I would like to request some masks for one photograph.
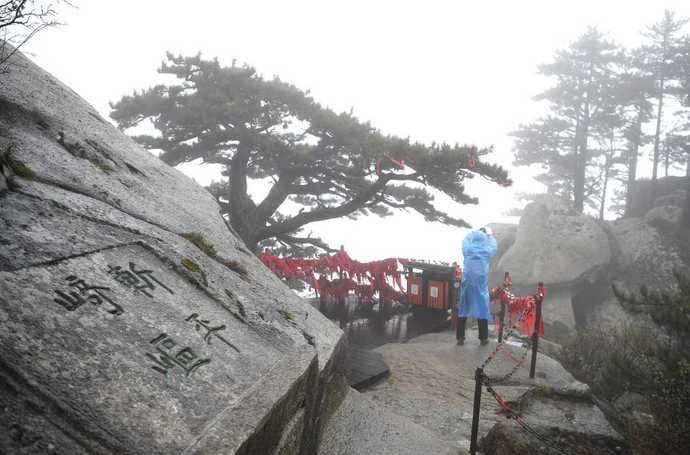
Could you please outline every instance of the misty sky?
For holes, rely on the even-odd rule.
[[[497,152],[486,160],[506,165],[517,184],[507,190],[478,179],[467,184],[470,194],[480,197],[480,206],[456,206],[441,201],[456,216],[462,216],[478,227],[487,222],[509,220],[502,212],[521,204],[512,198],[513,192],[539,190],[526,168],[512,168],[510,131],[542,114],[544,108],[530,99],[549,85],[547,80],[536,74],[536,65],[550,61],[555,51],[568,45],[593,24],[617,42],[630,47],[639,44],[643,27],[659,20],[666,8],[683,17],[690,17],[690,1],[545,1],[329,1],[281,1],[75,0],[78,9],[62,9],[63,27],[41,32],[24,49],[36,62],[63,81],[109,118],[109,102],[160,81],[156,71],[166,51],[215,57],[229,66],[233,59],[256,67],[266,77],[276,76],[309,91],[317,101],[337,111],[350,110],[387,134],[394,134],[425,142],[440,141],[494,145]],[[384,218],[372,217],[358,221],[332,220],[307,227],[336,247],[343,244],[353,257],[364,260],[396,256],[448,261],[458,260],[463,230],[425,221],[415,213]],[[204,185],[218,176],[215,170],[186,165],[184,170]]]

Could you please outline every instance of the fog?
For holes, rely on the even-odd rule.
[[[276,76],[310,92],[317,101],[337,111],[350,111],[384,132],[424,142],[472,143],[481,146],[494,145],[495,153],[486,160],[506,166],[515,184],[504,189],[478,178],[467,183],[468,192],[481,200],[478,206],[458,206],[439,194],[440,205],[475,226],[498,221],[518,221],[504,213],[525,203],[514,198],[517,193],[543,191],[544,187],[533,180],[534,169],[513,166],[513,140],[508,133],[544,113],[546,106],[531,99],[553,83],[537,73],[537,65],[551,61],[556,51],[569,45],[590,26],[597,26],[607,37],[628,48],[641,44],[643,28],[661,19],[664,9],[674,10],[678,17],[690,17],[690,3],[683,1],[634,2],[616,1],[445,2],[441,1],[410,2],[238,1],[121,1],[90,0],[75,3],[75,8],[61,8],[60,17],[65,26],[42,31],[23,48],[40,65],[66,83],[108,118],[111,102],[161,81],[156,70],[167,51],[188,55],[199,53],[228,65],[234,60],[254,66],[266,77]],[[355,221],[340,219],[315,223],[305,228],[335,246],[344,245],[353,257],[366,260],[388,257],[405,257],[449,261],[457,260],[464,230],[425,221],[419,214],[402,212],[387,218],[372,216]],[[186,164],[179,168],[203,185],[219,178],[218,167]],[[640,176],[650,175],[646,149],[638,167]],[[265,189],[256,184],[257,194]]]

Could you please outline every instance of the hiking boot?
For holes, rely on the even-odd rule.
[[[464,345],[464,339],[458,339],[457,341],[457,345]]]
[[[489,342],[489,340],[487,339],[481,339],[480,341],[480,345],[487,345]]]

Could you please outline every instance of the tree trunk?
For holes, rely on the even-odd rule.
[[[603,185],[601,201],[599,213],[599,219],[603,221],[604,219],[605,206],[606,198],[607,191],[608,177],[606,174],[604,177],[604,183]]]
[[[583,115],[581,125],[579,143],[580,149],[577,157],[575,178],[574,179],[574,209],[581,213],[584,211],[584,206],[586,171],[588,159],[588,139],[590,119],[590,101],[592,97],[591,93],[593,82],[593,63],[589,64],[589,77],[587,85],[583,109]]]
[[[585,183],[587,162],[588,124],[588,117],[585,116],[584,124],[582,128],[581,137],[579,141],[579,150],[577,156],[574,183],[574,207],[578,212],[582,213],[584,209],[584,201]],[[588,108],[586,108],[586,115],[588,116]]]
[[[662,113],[663,106],[664,86],[665,81],[663,75],[659,82],[659,92],[657,98],[658,107],[657,112],[656,126],[654,142],[654,155],[653,160],[652,187],[654,192],[656,187],[655,183],[657,178],[658,172],[657,168],[659,161],[659,148]]]
[[[605,158],[605,164],[603,176],[603,184],[599,214],[599,219],[603,221],[604,220],[605,208],[610,170],[612,165],[612,159],[614,143],[613,134],[610,141],[610,149]]]
[[[248,213],[247,201],[249,197],[247,190],[247,166],[250,154],[250,150],[244,144],[240,143],[232,159],[232,164],[230,170],[230,179],[231,193],[229,196],[229,219],[230,223],[240,237],[244,240],[248,247],[252,244],[256,243],[252,236],[253,233],[251,227],[247,225]]]
[[[686,196],[685,205],[681,222],[681,227],[686,229],[690,229],[690,155],[688,158],[686,165],[686,172],[687,186],[686,190],[687,192]]]
[[[670,150],[669,148],[666,144],[664,147],[664,159],[665,173],[665,177],[668,177],[669,173],[670,161]]]
[[[628,177],[626,187],[626,195],[625,214],[628,215],[632,206],[632,201],[635,181],[636,179],[636,171],[639,152],[639,148],[641,140],[641,128],[643,117],[643,112],[642,108],[638,106],[638,114],[635,126],[635,134],[632,145],[632,155],[629,160],[628,165]]]
[[[683,209],[683,217],[680,221],[681,227],[685,229],[690,229],[690,176],[688,176],[687,193],[685,197],[685,206]]]

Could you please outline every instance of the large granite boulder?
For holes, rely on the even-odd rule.
[[[642,285],[651,290],[673,291],[679,288],[673,272],[689,272],[681,254],[682,245],[674,240],[674,236],[669,234],[669,224],[661,221],[661,214],[668,212],[662,207],[649,211],[644,218],[625,218],[607,223],[607,228],[614,243],[616,253],[608,273],[607,292],[600,297],[597,302],[592,302],[587,322],[610,326],[633,325],[652,330],[658,330],[648,315],[639,313],[631,313],[624,308],[613,293],[613,287],[623,294],[638,294]]]
[[[546,336],[555,341],[566,341],[575,327],[596,323],[606,325],[636,324],[651,328],[653,324],[648,316],[632,314],[622,307],[613,293],[614,284],[622,292],[635,293],[644,285],[650,289],[671,290],[677,287],[673,271],[688,271],[686,248],[676,235],[681,209],[673,205],[659,205],[637,217],[601,222],[572,211],[566,203],[553,197],[543,196],[525,208],[514,243],[492,268],[494,282],[499,280],[499,272],[510,271],[513,276],[515,290],[519,293],[531,293],[536,282],[543,279],[547,288],[547,297],[544,303],[544,318],[547,325]],[[660,188],[669,191],[662,197],[667,202],[676,189],[688,180],[681,178],[669,178],[660,183]]]
[[[497,250],[496,259],[500,259],[510,248],[514,244],[516,239],[518,226],[516,224],[506,223],[492,223],[487,226],[492,229],[493,235],[497,241]]]
[[[648,179],[641,179],[636,181],[633,186],[630,206],[626,210],[625,217],[633,217],[642,218],[651,208],[671,205],[679,207],[683,207],[686,199],[689,177],[677,176],[660,177],[655,183]]]
[[[574,328],[578,319],[573,308],[573,300],[581,289],[597,281],[599,273],[611,262],[612,254],[607,233],[594,219],[574,212],[563,202],[556,198],[543,197],[526,206],[518,227],[515,242],[501,258],[495,268],[499,271],[507,271],[511,273],[516,289],[522,292],[532,292],[538,282],[544,282],[549,292],[544,304],[544,318],[547,323],[556,323],[565,328]]]
[[[669,231],[673,230],[679,223],[682,217],[682,209],[680,206],[672,205],[662,205],[653,208],[645,214],[644,218],[645,222],[662,230]]]
[[[277,454],[316,453],[321,428],[348,390],[343,373],[343,333],[272,275],[228,228],[211,194],[145,151],[112,126],[76,94],[20,54],[15,54],[8,73],[0,75],[0,332],[0,453],[53,454],[167,454],[178,453]]]
[[[680,271],[687,269],[679,251],[680,245],[676,244],[671,236],[665,235],[657,228],[642,219],[636,218],[625,218],[609,223],[610,229],[616,241],[618,253],[613,264],[613,282],[624,290],[633,291],[638,290],[640,285],[644,285],[651,289],[667,290],[676,288],[677,284],[674,277],[674,271]]]
[[[548,284],[565,284],[574,283],[593,276],[595,272],[608,264],[611,259],[611,251],[606,233],[592,218],[557,208],[551,208],[542,202],[531,202],[525,209],[518,228],[515,242],[500,260],[497,268],[512,272],[514,282],[524,285],[534,285],[541,281]]]

